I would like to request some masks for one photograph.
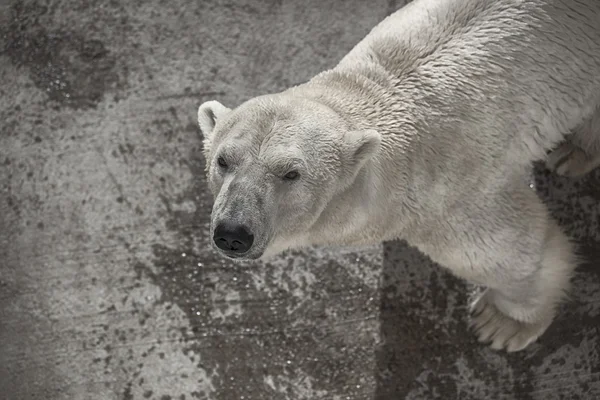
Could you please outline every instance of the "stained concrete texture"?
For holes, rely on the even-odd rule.
[[[0,9],[0,399],[146,399],[169,400],[200,399],[371,399],[600,399],[600,230],[600,172],[578,180],[560,179],[538,167],[536,186],[563,226],[584,247],[584,264],[576,276],[573,298],[541,340],[523,353],[508,355],[480,346],[467,330],[466,305],[474,289],[449,275],[415,250],[398,241],[360,249],[319,248],[284,254],[273,262],[236,265],[215,255],[209,246],[208,225],[212,199],[207,190],[195,114],[199,103],[214,98],[232,107],[253,96],[282,90],[334,65],[373,26],[403,2],[348,0],[202,0],[141,1],[3,0]]]

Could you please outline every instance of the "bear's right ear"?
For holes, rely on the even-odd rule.
[[[214,128],[217,120],[228,114],[231,110],[217,101],[208,101],[199,106],[198,113],[198,121],[200,129],[204,138],[205,143],[209,143],[212,142]]]
[[[347,131],[344,137],[349,165],[355,166],[356,170],[361,168],[367,160],[374,156],[380,149],[382,139],[380,134],[375,129],[369,129],[367,130]]]

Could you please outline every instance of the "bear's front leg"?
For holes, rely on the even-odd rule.
[[[519,242],[515,241],[516,251],[528,256],[515,258],[513,266],[498,266],[498,270],[485,283],[487,288],[483,293],[471,306],[471,324],[480,342],[489,343],[493,349],[505,349],[510,352],[522,350],[543,334],[554,319],[558,305],[568,290],[570,278],[575,267],[575,257],[571,244],[555,223],[549,220],[543,243],[538,257],[528,248],[518,248]],[[530,267],[519,267],[518,263],[524,262],[523,258],[529,258]]]
[[[474,196],[447,216],[430,237],[429,243],[421,242],[423,251],[440,264],[448,268],[456,275],[476,284],[485,286],[486,290],[471,306],[471,325],[481,342],[489,343],[493,349],[505,349],[510,352],[523,349],[544,333],[555,316],[558,305],[565,297],[576,262],[573,247],[565,235],[550,217],[547,210],[533,190],[523,184],[524,179],[517,179],[512,188],[493,194],[488,193],[478,198]]]

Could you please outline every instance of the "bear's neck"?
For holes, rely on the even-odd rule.
[[[409,151],[412,144],[412,126],[404,126],[393,103],[398,101],[391,92],[387,78],[373,70],[347,72],[334,69],[319,75],[307,83],[293,89],[301,94],[327,105],[338,113],[352,129],[377,129],[382,136],[381,151],[364,165],[351,185],[336,195],[313,226],[309,235],[311,244],[350,245],[372,244],[384,240],[395,239],[402,236],[403,227],[410,222],[410,197],[406,190],[410,185],[408,172],[410,168]]]
[[[382,69],[373,64],[349,70],[336,68],[322,73],[306,83],[291,89],[292,95],[296,92],[306,98],[310,98],[331,108],[346,122],[350,129],[357,130],[376,129],[383,139],[380,153],[376,161],[383,167],[389,167],[396,171],[396,183],[402,181],[402,172],[407,170],[408,158],[413,148],[418,145],[415,141],[417,131],[416,126],[422,125],[422,121],[418,120],[420,113],[414,111],[420,109],[415,103],[414,96],[401,91],[394,85],[398,81]]]
[[[382,187],[385,183],[378,172],[377,161],[373,160],[363,167],[352,184],[339,193],[335,195],[323,211],[307,236],[312,245],[369,245],[374,243],[399,237],[398,222],[403,220],[400,207],[394,211],[394,204],[398,199],[397,194],[390,196],[383,194],[388,191]],[[398,215],[398,219],[389,217],[394,214]]]

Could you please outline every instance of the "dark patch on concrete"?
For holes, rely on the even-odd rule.
[[[401,399],[424,386],[416,398],[459,398],[467,400],[479,400],[483,398],[495,398],[499,395],[507,395],[503,376],[494,373],[478,355],[482,348],[468,328],[466,306],[469,301],[469,286],[441,268],[432,264],[426,256],[402,242],[385,243],[380,321],[383,345],[378,351],[376,400]],[[468,367],[476,373],[472,390],[478,393],[475,397],[470,397],[459,391],[452,374],[458,374],[456,362],[461,356],[476,364]],[[526,387],[512,389],[511,393],[527,393]],[[422,266],[415,276],[414,264]],[[450,296],[454,298],[455,304],[447,303]],[[443,320],[451,316],[450,325]],[[487,382],[483,387],[480,381]],[[524,400],[528,397],[517,397]]]
[[[126,385],[125,390],[124,390],[122,399],[125,400],[133,400],[132,387],[132,382],[128,382]]]
[[[388,0],[387,3],[387,14],[389,15],[393,13],[399,9],[400,7],[398,0]],[[401,2],[402,7],[404,3],[405,2]]]
[[[17,67],[23,67],[28,69],[30,77],[36,86],[47,94],[49,99],[63,105],[75,108],[91,108],[103,99],[104,94],[123,84],[116,70],[116,58],[101,40],[88,37],[88,33],[60,30],[47,30],[40,20],[48,11],[48,7],[33,3],[16,2],[12,8],[12,17],[8,25],[0,28],[0,33],[5,43],[2,53],[8,56]],[[35,140],[41,142],[41,137]]]
[[[494,352],[477,343],[473,334],[467,327],[467,312],[460,306],[468,304],[468,286],[442,269],[425,271],[420,278],[407,278],[409,272],[415,269],[406,265],[406,259],[423,266],[429,265],[426,258],[405,244],[395,242],[386,244],[381,301],[381,332],[383,345],[378,352],[378,371],[377,400],[400,399],[424,385],[428,389],[419,393],[427,398],[456,398],[478,400],[484,398],[516,398],[520,400],[534,399],[535,367],[539,367],[553,354],[563,346],[570,344],[577,347],[585,337],[586,329],[600,324],[599,318],[582,315],[572,315],[575,304],[564,305],[556,321],[535,345],[523,352],[508,355]],[[512,370],[511,379],[481,357],[487,353],[500,355]],[[460,359],[469,361],[468,369],[474,374],[470,388],[468,382],[462,382],[459,388],[456,377],[459,373],[456,362]],[[448,310],[447,297],[456,292],[456,299],[461,303],[452,305],[452,321],[449,327],[443,323],[444,313]],[[423,281],[429,276],[429,291],[423,292]],[[425,382],[417,378],[425,372],[429,372]],[[444,325],[448,332],[440,330]]]
[[[578,178],[570,178],[558,176],[546,169],[542,163],[536,163],[534,167],[534,175],[535,189],[540,197],[548,207],[552,215],[563,228],[570,228],[565,232],[571,235],[578,232],[589,232],[583,235],[592,241],[595,233],[590,231],[589,227],[600,226],[600,213],[591,213],[589,208],[585,207],[586,203],[590,207],[600,202],[600,168],[588,174]],[[589,198],[589,202],[573,201],[574,192],[577,198]],[[564,194],[571,194],[566,198]],[[590,219],[595,216],[595,221]]]

